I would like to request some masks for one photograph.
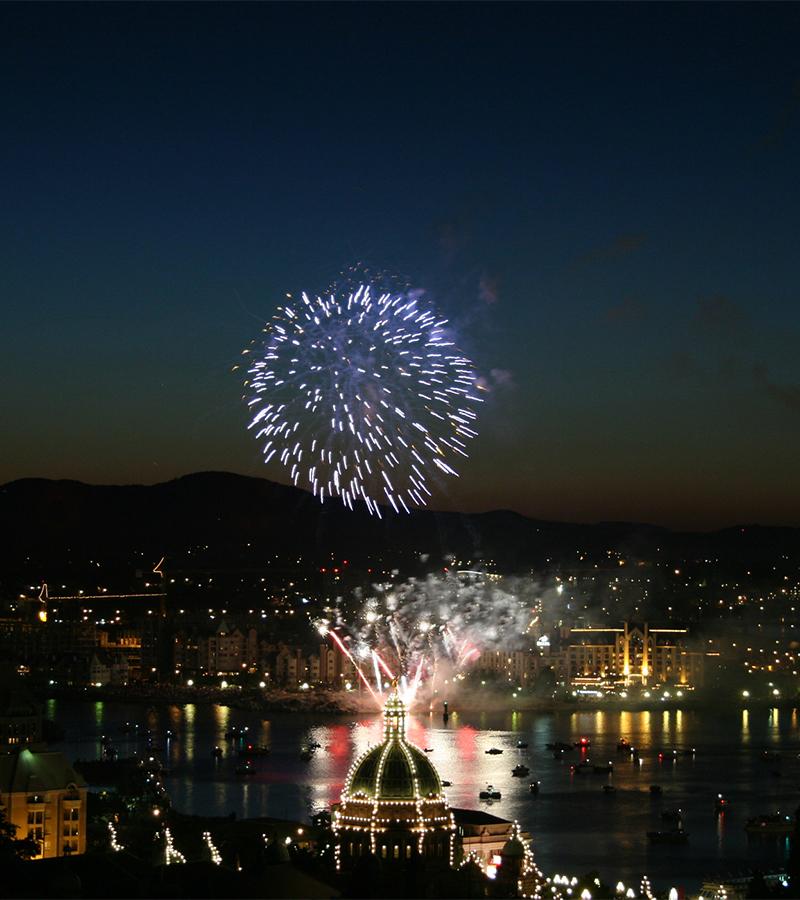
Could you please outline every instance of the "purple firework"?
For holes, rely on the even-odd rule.
[[[321,501],[337,495],[351,511],[360,499],[371,513],[381,516],[379,504],[388,501],[396,512],[425,504],[431,495],[428,485],[433,474],[458,475],[452,465],[457,457],[466,457],[468,440],[475,438],[476,404],[482,402],[473,363],[456,349],[443,320],[431,309],[421,307],[414,293],[379,292],[363,283],[354,290],[312,299],[304,293],[301,302],[280,307],[265,328],[263,349],[248,370],[247,400],[252,416],[249,427],[263,444],[265,463],[276,456],[289,471],[293,484],[309,487]]]

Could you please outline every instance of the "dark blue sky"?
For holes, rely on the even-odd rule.
[[[246,431],[240,384],[229,369],[285,291],[323,289],[341,268],[360,260],[404,273],[433,292],[494,389],[462,478],[442,487],[436,506],[472,509],[510,507],[532,515],[565,519],[634,518],[683,526],[708,527],[744,521],[800,524],[800,289],[800,55],[800,6],[794,4],[446,5],[29,4],[0,6],[0,115],[1,481],[24,476],[72,477],[94,482],[151,482],[210,467],[273,477]]]

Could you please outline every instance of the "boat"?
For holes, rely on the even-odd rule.
[[[607,764],[603,765],[594,765],[593,768],[594,773],[599,774],[604,774],[613,772],[614,767],[612,762],[610,760]]]
[[[520,740],[520,741],[517,742],[517,748],[522,749],[527,749],[529,745],[528,742],[524,742]]]
[[[529,788],[530,792],[534,794],[538,794],[539,792],[541,781],[534,781],[529,784]]]
[[[662,795],[662,786],[655,784],[650,784],[649,789],[650,793],[654,795]]]
[[[217,746],[211,752],[212,757],[218,760],[223,758],[223,751],[221,747]]]
[[[575,774],[587,774],[593,770],[593,766],[591,764],[589,760],[585,760],[580,763],[571,765],[570,767],[570,771]]]
[[[726,810],[729,806],[729,802],[720,792],[715,800],[715,812],[722,812]]]
[[[546,748],[553,751],[562,753],[571,751],[574,749],[572,744],[564,743],[566,742],[557,741],[557,742],[546,743]]]
[[[792,833],[795,828],[795,819],[791,816],[777,813],[773,815],[764,814],[749,818],[745,825],[745,830],[750,834],[786,835]]]
[[[441,783],[443,787],[448,787],[452,785],[452,782],[443,779]]]
[[[675,823],[679,825],[682,821],[682,809],[668,809],[662,811],[661,816],[662,820]]]
[[[424,752],[427,753],[431,753],[433,752],[433,748],[424,748]]]
[[[652,843],[675,844],[683,844],[688,842],[689,833],[682,828],[678,827],[665,831],[647,831],[648,840]]]
[[[308,748],[312,750],[320,749],[321,748],[321,744],[315,741],[312,741],[307,744]]]
[[[312,758],[314,751],[306,747],[301,749],[300,754],[300,759],[304,761],[308,761]]]
[[[617,744],[617,752],[624,753],[630,751],[630,742],[625,738],[620,738]]]
[[[260,746],[249,744],[241,750],[241,755],[248,756],[266,756],[271,753],[271,749],[266,746]]]
[[[512,776],[519,777],[527,776],[530,772],[530,769],[526,765],[518,764],[512,771]]]
[[[781,758],[779,753],[775,751],[764,750],[762,754],[762,759],[767,762],[780,762]]]
[[[504,750],[493,747],[485,751],[486,754],[491,755],[495,755],[502,754]]]
[[[501,800],[501,792],[496,790],[492,784],[487,785],[487,789],[479,792],[479,799],[484,800]]]
[[[603,784],[602,787],[603,792],[607,794],[612,794],[616,792],[615,786],[611,784]]]
[[[242,777],[246,777],[254,774],[255,770],[252,764],[248,762],[245,762],[236,767],[235,771],[236,775]]]
[[[591,742],[589,738],[585,737],[581,737],[579,740],[574,742],[574,747],[582,749],[587,749],[591,746]]]

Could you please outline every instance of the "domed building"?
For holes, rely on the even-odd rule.
[[[356,760],[349,771],[338,808],[333,811],[332,825],[336,839],[336,868],[352,868],[359,859],[371,854],[379,859],[400,863],[420,857],[430,862],[439,861],[448,866],[453,864],[455,823],[436,770],[424,752],[407,741],[405,733],[407,710],[394,685],[384,707],[384,741],[368,750]]]

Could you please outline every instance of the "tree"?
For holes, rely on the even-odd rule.
[[[17,826],[8,820],[5,809],[0,808],[0,866],[16,861],[29,859],[37,853],[37,843],[30,838],[16,839]]]

